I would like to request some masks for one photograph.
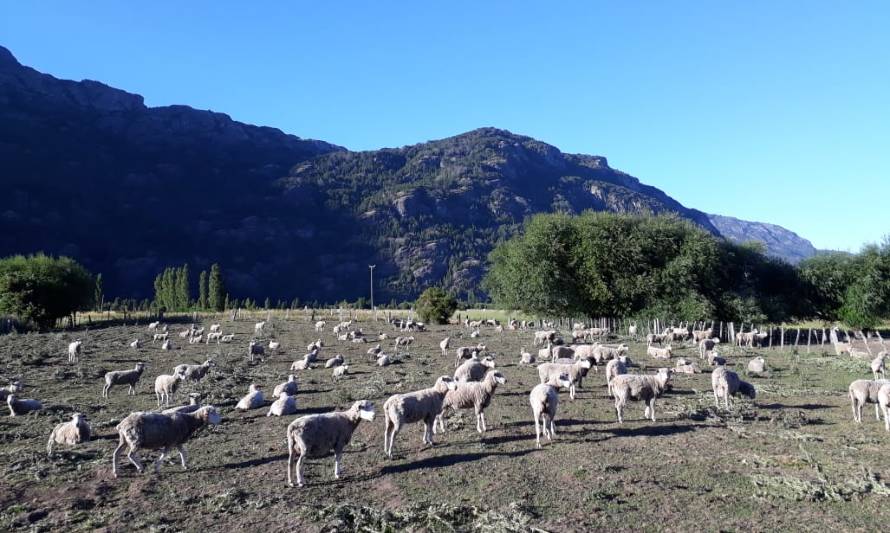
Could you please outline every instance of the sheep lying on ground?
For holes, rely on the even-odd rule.
[[[333,357],[329,359],[325,362],[325,368],[329,368],[328,369],[343,365],[344,363],[344,357],[340,354],[338,354]]]
[[[391,364],[391,360],[388,354],[380,354],[377,359],[376,361],[376,365],[380,367],[383,367],[388,366]]]
[[[68,346],[68,363],[75,363],[77,360],[77,356],[81,353],[82,349],[82,340],[77,340],[72,342]]]
[[[138,412],[130,414],[119,423],[116,428],[119,434],[119,443],[112,456],[113,475],[118,478],[117,457],[124,446],[130,447],[127,456],[141,474],[143,467],[138,456],[138,449],[161,449],[160,455],[155,463],[155,472],[159,473],[160,466],[167,453],[174,447],[179,453],[183,470],[187,469],[184,443],[198,430],[206,425],[215,425],[222,421],[218,412],[213,406],[205,406],[192,413],[180,413],[168,414],[148,412]]]
[[[385,427],[384,453],[391,459],[395,436],[399,433],[403,425],[416,423],[422,421],[424,425],[423,444],[433,445],[433,426],[435,422],[436,416],[440,414],[446,394],[456,389],[456,382],[448,376],[440,376],[432,387],[416,391],[391,396],[383,405],[383,411]]]
[[[134,349],[139,349],[141,345],[141,341],[138,339],[136,339],[130,343],[129,346]]]
[[[195,382],[197,382],[204,378],[211,367],[215,366],[215,362],[211,357],[203,363],[199,365],[189,364],[183,364],[177,365],[174,369],[174,374],[181,374],[184,380]]]
[[[605,375],[608,395],[613,397],[612,386],[612,380],[619,375],[623,375],[627,373],[627,368],[626,364],[627,358],[624,356],[620,356],[619,358],[608,361],[605,368]]]
[[[885,371],[885,359],[889,353],[885,351],[881,351],[878,355],[871,363],[871,368],[875,380],[879,379],[878,378],[878,374],[880,373],[882,378],[886,378]]]
[[[298,486],[303,487],[302,464],[305,457],[321,457],[333,450],[335,459],[334,468],[334,479],[340,479],[340,463],[343,450],[349,443],[356,427],[362,419],[370,421],[374,419],[373,405],[366,399],[354,403],[350,410],[304,416],[293,421],[287,428],[288,453],[287,476],[288,485],[293,487],[292,473],[294,469],[294,456],[299,455],[295,468]]]
[[[125,384],[129,386],[127,393],[129,395],[136,395],[136,385],[140,379],[144,369],[144,363],[138,362],[133,370],[110,371],[106,373],[104,377],[105,383],[102,394],[104,398],[109,398],[109,392],[113,385],[120,385]]]
[[[161,407],[162,401],[164,405],[169,405],[171,400],[178,388],[183,378],[181,373],[176,372],[172,375],[160,374],[155,381],[155,391],[158,407]]]
[[[480,360],[472,358],[466,361],[457,368],[454,373],[454,380],[457,382],[480,381],[489,369],[495,368],[495,361],[490,357],[486,357]]]
[[[529,395],[529,401],[532,409],[536,433],[536,446],[541,449],[541,426],[543,426],[543,432],[546,438],[552,441],[553,436],[555,436],[555,425],[554,423],[558,405],[558,395],[557,388],[562,387],[571,387],[570,377],[566,374],[562,374],[556,377],[554,384],[547,383],[535,385]]]
[[[568,375],[571,382],[569,390],[571,399],[575,400],[575,394],[576,386],[585,370],[589,370],[592,366],[590,360],[586,359],[581,359],[570,364],[560,363],[543,363],[537,366],[538,372],[541,383],[547,383],[564,373]]]
[[[260,408],[264,405],[265,401],[263,394],[258,385],[254,384],[250,384],[248,393],[240,399],[236,406],[236,409],[241,410],[248,410]]]
[[[443,402],[441,413],[436,418],[441,431],[445,432],[444,418],[449,409],[452,410],[474,408],[477,420],[477,432],[482,433],[487,430],[484,415],[484,411],[489,405],[498,385],[506,382],[505,377],[499,371],[490,370],[481,382],[459,383],[456,389],[447,393]],[[437,427],[434,423],[434,433]]]
[[[164,414],[183,413],[191,413],[196,411],[202,407],[200,403],[201,395],[200,393],[189,393],[189,404],[178,406],[160,411]]]
[[[696,374],[702,372],[697,363],[691,362],[683,358],[681,358],[676,361],[675,366],[673,370],[674,373],[683,374]]]
[[[526,351],[525,347],[521,347],[520,358],[519,365],[529,365],[534,364],[535,360],[535,356],[532,354]]]
[[[718,366],[712,373],[711,379],[712,387],[715,399],[715,405],[719,408],[719,401],[722,397],[726,409],[730,409],[730,397],[737,394],[741,394],[751,399],[756,398],[756,392],[754,386],[749,383],[742,381],[736,373],[727,369],[725,366]]]
[[[6,399],[8,407],[10,411],[10,416],[13,417],[26,414],[40,410],[43,408],[41,402],[33,399],[18,399],[15,393],[9,393]]]
[[[52,457],[54,446],[58,444],[71,446],[90,440],[91,430],[86,417],[81,413],[74,413],[70,421],[57,425],[52,432],[47,443],[47,453],[49,457]]]
[[[647,347],[647,355],[654,358],[666,359],[670,359],[672,355],[672,346],[669,345],[663,348],[656,348],[652,346]]]
[[[272,404],[266,416],[281,416],[293,414],[297,412],[296,398],[283,390]]]
[[[612,393],[615,399],[615,406],[619,423],[623,423],[623,409],[629,399],[643,401],[646,405],[644,416],[655,422],[655,400],[662,395],[667,388],[671,375],[671,370],[666,368],[660,368],[655,375],[634,375],[626,374],[615,376],[611,383]]]
[[[273,393],[273,397],[280,397],[281,392],[286,392],[290,395],[296,395],[298,391],[298,384],[295,375],[291,374],[286,382],[281,383],[274,388]]]
[[[749,360],[747,367],[747,371],[749,375],[757,375],[761,374],[765,372],[765,359],[761,356]]]
[[[876,419],[880,420],[880,414],[878,402],[878,395],[879,391],[883,385],[890,383],[890,380],[864,380],[860,379],[852,382],[848,389],[854,420],[860,424],[862,421],[862,407],[867,403],[874,403]]]

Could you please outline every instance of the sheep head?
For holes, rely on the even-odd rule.
[[[481,360],[481,364],[489,368],[495,368],[496,364],[493,358],[489,356],[488,356]]]
[[[435,390],[441,394],[447,393],[448,391],[452,391],[457,388],[457,384],[453,378],[448,376],[440,376],[437,380],[434,386]]]
[[[506,378],[501,372],[492,370],[487,373],[486,378],[489,379],[498,384],[506,384]]]
[[[753,385],[747,382],[741,381],[739,385],[739,389],[738,392],[744,396],[753,400],[756,398],[756,391]]]
[[[556,382],[559,387],[567,388],[571,387],[572,383],[568,374],[562,373],[557,378]]]
[[[586,358],[580,360],[577,364],[582,368],[586,369],[590,369],[592,365],[590,360]]]
[[[204,406],[195,412],[197,417],[203,420],[206,424],[213,425],[218,425],[221,421],[221,416],[218,411],[214,406]]]
[[[370,401],[366,400],[361,400],[353,403],[352,410],[357,411],[359,418],[369,421],[373,421],[375,416],[374,406]]]

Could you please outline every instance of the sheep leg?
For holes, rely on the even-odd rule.
[[[856,403],[857,403],[855,399],[851,393],[851,408],[854,421],[858,422],[857,416]]]
[[[186,451],[182,445],[178,446],[177,445],[177,450],[179,453],[183,470],[187,470],[187,453]]]
[[[617,414],[618,421],[619,423],[623,423],[622,409],[623,405],[622,401],[616,396],[615,402],[615,406]]]
[[[649,408],[648,408],[651,419],[654,423],[656,421],[655,412],[655,398],[652,398],[649,403]]]
[[[155,462],[155,473],[160,475],[160,466],[169,451],[169,447],[167,447],[162,449],[159,456]]]
[[[394,422],[392,428],[390,436],[390,442],[388,456],[391,460],[392,458],[393,449],[394,445],[394,441],[396,436],[400,430],[398,423]]]
[[[102,395],[103,398],[108,398],[108,391],[110,387],[106,384],[103,388]]]
[[[161,403],[161,394],[157,392],[156,393],[157,406],[160,407]]]
[[[539,413],[534,413],[534,417],[536,436],[536,448],[542,448],[540,437],[541,431],[539,420],[540,416]],[[546,435],[546,429],[545,430]]]
[[[876,420],[880,421],[879,405],[876,402],[875,406],[875,410]]]
[[[715,400],[715,407],[719,408],[719,397],[717,389],[715,388],[713,392]]]
[[[342,454],[342,451],[338,451],[340,452],[335,453],[334,472],[334,478],[340,480],[340,466]]]
[[[574,382],[569,388],[570,395],[570,399],[573,400],[575,400],[575,387]]]
[[[137,468],[137,472],[142,473],[143,471],[143,467],[140,461],[137,450],[131,447],[127,455],[128,458],[135,467]]]
[[[481,412],[480,415],[481,420],[482,424],[483,432],[486,432],[487,430],[487,426],[484,414],[484,412]]]
[[[302,465],[304,457],[304,453],[301,453],[299,458],[296,463],[297,485],[302,488],[304,484],[303,482],[302,469]]]
[[[548,415],[549,425],[550,429],[548,435],[548,440],[552,440],[555,435],[555,425],[554,418],[553,414],[549,414],[551,415]]]
[[[882,409],[884,414],[885,428],[886,431],[890,432],[890,406],[883,406]]]
[[[119,445],[115,449],[112,456],[112,463],[113,475],[116,479],[118,477],[117,470],[117,462],[118,456],[121,450],[125,445],[124,439],[121,439]]]

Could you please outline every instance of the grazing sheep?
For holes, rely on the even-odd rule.
[[[457,368],[454,373],[454,380],[457,382],[480,381],[488,370],[495,368],[495,361],[490,357],[486,357],[481,360],[475,359],[470,359],[466,361]]]
[[[181,374],[186,381],[197,382],[204,378],[211,367],[216,366],[213,359],[209,358],[203,363],[199,365],[187,364],[183,364],[177,365],[174,369],[174,374]]]
[[[203,342],[203,334],[201,335],[195,336],[190,338],[189,340],[189,344],[193,345],[194,344],[199,344]]]
[[[382,367],[383,367],[387,366],[391,364],[391,360],[389,356],[389,355],[384,354],[380,354],[376,361],[377,366]]]
[[[178,413],[168,414],[149,412],[138,412],[130,414],[116,426],[120,438],[119,443],[112,456],[113,475],[118,478],[117,457],[125,445],[129,447],[127,456],[141,474],[143,467],[138,456],[138,449],[160,449],[161,453],[155,463],[155,472],[159,473],[161,463],[173,447],[179,452],[183,470],[187,469],[184,443],[198,430],[208,424],[215,425],[220,423],[221,418],[217,410],[212,406],[205,406],[192,413]]]
[[[161,348],[161,350],[168,351],[172,350],[173,349],[173,345],[171,341],[170,340],[166,340],[162,343]]]
[[[200,403],[201,395],[200,393],[189,393],[189,404],[178,406],[160,411],[164,414],[183,413],[191,413],[196,411],[202,407]]]
[[[136,395],[136,385],[140,379],[144,369],[144,363],[138,362],[133,370],[109,371],[104,375],[105,384],[103,388],[102,397],[109,398],[109,392],[112,386],[126,384],[129,386],[127,393],[129,395]]]
[[[521,347],[520,360],[519,364],[524,365],[530,365],[535,363],[535,357],[532,353],[527,352],[525,347]]]
[[[666,359],[670,359],[672,355],[672,347],[673,346],[669,345],[663,348],[656,348],[651,346],[647,347],[647,355],[654,358]]]
[[[683,358],[681,358],[676,361],[675,366],[673,370],[674,373],[683,374],[697,374],[702,372],[697,363],[692,362],[688,361]]]
[[[699,343],[699,354],[701,359],[706,359],[709,353],[715,349],[715,348],[720,342],[719,338],[713,337],[715,338],[710,338],[702,339]]]
[[[257,322],[254,327],[255,335],[257,335],[264,331],[266,323],[266,321],[260,321],[262,322]]]
[[[569,390],[571,399],[575,400],[575,391],[577,383],[581,379],[583,371],[591,369],[591,361],[587,359],[581,359],[570,364],[550,362],[538,365],[538,372],[541,383],[546,383],[564,373],[569,375],[571,383]]]
[[[626,364],[627,358],[621,355],[619,358],[608,361],[605,368],[605,375],[607,387],[607,392],[610,397],[613,396],[612,389],[612,380],[619,375],[623,375],[627,373],[627,368]]]
[[[266,416],[281,416],[293,414],[297,412],[296,398],[292,395],[288,395],[287,392],[282,391],[279,395],[278,399],[273,402]]]
[[[160,374],[155,381],[155,391],[158,407],[160,407],[163,401],[164,405],[169,405],[171,400],[183,379],[182,373],[176,372],[172,375]]]
[[[550,351],[551,357],[553,360],[562,358],[573,359],[575,358],[575,348],[568,346],[553,346]]]
[[[749,375],[757,375],[761,374],[765,372],[765,359],[761,356],[749,360],[747,367],[747,371]]]
[[[566,374],[561,374],[556,379],[554,384],[547,383],[535,385],[529,395],[529,401],[532,409],[536,433],[536,446],[541,449],[541,426],[543,426],[543,432],[547,439],[552,441],[553,436],[555,436],[555,427],[554,422],[559,402],[557,388],[562,387],[571,387],[570,377]]]
[[[233,341],[235,335],[233,334],[225,334],[227,335],[223,335],[220,339],[221,342],[225,343],[229,343]]]
[[[303,359],[299,360],[293,362],[290,369],[293,371],[299,371],[313,368],[311,366],[312,361],[311,358],[311,354],[306,354]]]
[[[885,424],[885,430],[890,432],[890,384],[885,384],[880,387],[878,394],[878,402],[877,404],[883,412]]]
[[[651,333],[646,336],[647,343],[647,347],[657,343],[661,346],[667,340],[668,334],[663,334]]]
[[[592,358],[598,363],[599,363],[616,358],[629,351],[629,347],[625,344],[614,346],[595,344],[591,349]]]
[[[78,339],[68,344],[68,363],[76,363],[78,354],[80,354],[82,350],[82,340]]]
[[[736,395],[737,393],[752,399],[756,398],[756,392],[754,386],[749,383],[742,381],[736,373],[727,369],[725,366],[720,366],[712,372],[711,380],[715,401],[715,405],[719,408],[719,401],[722,397],[726,409],[730,409],[730,397]]]
[[[134,349],[139,349],[141,345],[141,343],[139,339],[136,339],[130,343],[129,346],[130,347]]]
[[[295,375],[292,374],[288,376],[288,380],[276,386],[273,391],[273,397],[280,397],[281,392],[285,392],[289,395],[296,395],[298,391],[298,383]]]
[[[184,338],[183,339],[191,337],[194,330],[193,327],[182,331],[178,334],[180,338]]]
[[[470,382],[458,384],[456,389],[447,393],[443,402],[442,410],[437,419],[441,431],[445,432],[444,418],[447,411],[452,410],[474,408],[477,420],[477,432],[482,433],[487,430],[484,415],[484,409],[488,407],[498,385],[506,383],[506,379],[499,371],[490,370],[481,382]],[[434,433],[436,427],[434,422]]]
[[[864,380],[860,379],[852,382],[848,389],[854,420],[859,423],[863,422],[861,414],[862,408],[866,403],[874,403],[876,419],[880,420],[880,415],[878,401],[878,393],[882,386],[890,382],[890,380]]]
[[[326,321],[322,320],[316,322],[314,326],[316,332],[321,332],[323,331],[326,324]]]
[[[551,352],[552,345],[548,344],[547,347],[539,349],[537,355],[537,359],[542,360],[552,360],[552,350]]]
[[[254,384],[250,384],[248,393],[243,397],[239,401],[236,405],[236,409],[241,410],[248,410],[260,408],[264,405],[265,401],[263,394],[258,385]]]
[[[338,354],[333,357],[328,359],[325,363],[325,368],[330,369],[344,364],[344,357],[340,354]]]
[[[167,333],[157,333],[153,335],[152,343],[153,342],[160,340],[164,341],[168,340],[169,334]]]
[[[439,344],[443,357],[447,357],[447,350],[450,346],[450,337],[445,337]]]
[[[882,378],[886,378],[885,371],[885,359],[889,353],[885,351],[881,351],[878,355],[871,363],[871,368],[875,380],[879,379],[878,378],[878,373],[880,373]]]
[[[255,341],[251,340],[249,344],[249,358],[250,362],[254,362],[254,356],[261,356],[261,357],[265,355],[265,351],[263,346],[259,344]]]
[[[70,421],[57,425],[52,431],[47,444],[47,455],[51,458],[53,453],[53,449],[56,444],[72,446],[90,440],[91,430],[85,415],[81,413],[74,413]]]
[[[13,417],[26,414],[40,410],[43,408],[41,402],[33,399],[18,399],[15,393],[9,393],[6,399],[8,407],[10,411],[10,416]]]
[[[381,345],[378,343],[373,347],[367,350],[366,354],[371,357],[371,358],[376,359],[377,355],[382,351]]]
[[[349,365],[344,364],[340,366],[335,367],[332,372],[332,380],[336,380],[346,375],[348,371]]]
[[[383,411],[385,427],[384,453],[391,459],[395,436],[400,432],[403,425],[424,422],[424,431],[422,441],[425,444],[433,445],[433,427],[436,418],[441,412],[445,396],[451,391],[456,390],[456,382],[448,376],[440,376],[433,386],[425,389],[391,396],[383,405]]]
[[[396,347],[406,347],[410,345],[415,339],[412,335],[407,337],[397,337],[394,343]]]
[[[623,409],[629,399],[643,401],[646,405],[644,417],[655,421],[655,400],[662,395],[667,388],[671,375],[671,370],[666,368],[660,368],[655,375],[635,375],[627,374],[615,376],[611,382],[612,392],[615,399],[615,406],[619,423],[623,423]]]
[[[288,456],[287,473],[288,486],[294,487],[292,476],[295,455],[300,454],[296,464],[297,485],[303,487],[302,464],[305,457],[321,457],[333,450],[335,458],[334,467],[334,479],[340,479],[340,463],[343,450],[349,443],[355,429],[361,420],[373,421],[374,417],[373,405],[366,399],[354,403],[350,410],[304,416],[293,421],[287,428]]]

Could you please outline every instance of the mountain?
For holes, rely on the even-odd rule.
[[[792,264],[796,264],[805,259],[817,255],[818,251],[810,241],[785,228],[777,225],[759,222],[752,222],[726,216],[716,215],[708,215],[711,224],[726,238],[736,242],[756,241],[764,244],[767,254],[784,260]]]
[[[412,298],[429,284],[442,283],[465,296],[477,291],[487,254],[496,243],[514,234],[530,214],[555,211],[577,213],[588,209],[638,213],[677,213],[719,236],[722,232],[710,215],[685,207],[660,190],[609,166],[604,157],[566,153],[535,139],[488,127],[449,138],[400,148],[355,152],[321,141],[303,139],[274,129],[240,123],[223,114],[183,106],[145,107],[142,97],[92,81],[63,81],[19,64],[10,52],[0,46],[0,185],[9,193],[0,196],[0,255],[41,251],[72,256],[103,275],[107,294],[151,297],[153,277],[166,266],[189,263],[193,273],[220,262],[230,291],[238,297],[302,299],[327,303],[368,294],[368,264],[375,264],[375,292],[380,300]]]

